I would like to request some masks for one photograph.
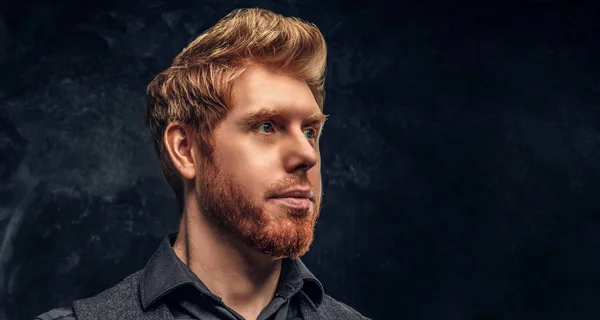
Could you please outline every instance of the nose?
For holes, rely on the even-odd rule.
[[[283,156],[285,167],[287,172],[291,173],[299,170],[304,171],[308,171],[317,164],[319,160],[318,143],[317,141],[312,142],[311,139],[307,138],[302,130],[295,130],[293,134],[288,135],[283,147]]]

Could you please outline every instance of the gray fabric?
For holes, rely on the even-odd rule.
[[[123,281],[93,297],[75,301],[73,305],[76,316],[78,320],[165,320],[174,320],[165,303],[160,300],[155,303],[145,310],[142,307],[140,296],[139,285],[141,270],[124,279]],[[303,319],[310,320],[316,320],[320,319],[331,320],[340,320],[367,319],[350,307],[336,300],[325,294],[322,302],[318,308],[314,304],[303,291],[300,291],[300,309]]]
[[[56,309],[38,316],[37,320],[72,320],[76,317],[80,320],[112,319],[127,320],[151,320],[155,319],[170,320],[189,318],[188,314],[197,319],[241,319],[242,317],[223,303],[220,298],[212,294],[196,276],[177,258],[172,249],[172,241],[175,235],[166,237],[161,246],[149,261],[145,268],[129,276],[116,285],[92,297],[75,301],[71,313],[69,308]],[[353,309],[325,294],[321,284],[299,259],[283,260],[281,277],[275,297],[260,315],[264,318],[270,318],[274,316],[276,320],[293,319],[366,319]],[[208,312],[215,307],[221,307],[232,312]],[[176,306],[188,310],[186,314],[177,314]],[[198,299],[198,292],[203,293],[208,299]],[[207,303],[208,309],[199,307],[200,302]],[[196,291],[185,291],[195,287]],[[194,312],[201,309],[206,312]],[[192,302],[191,297],[197,297]]]
[[[159,303],[149,307],[146,311],[141,306],[139,287],[140,270],[124,279],[123,281],[95,296],[86,299],[78,300],[73,303],[75,314],[78,320],[106,320],[110,319],[129,320],[174,320],[165,303]]]

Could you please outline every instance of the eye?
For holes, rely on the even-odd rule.
[[[308,129],[303,131],[306,133],[307,132],[309,133],[305,135],[310,139],[314,139],[316,134],[314,129]]]
[[[258,127],[259,130],[263,130],[268,133],[273,131],[273,125],[269,122],[265,122],[261,124]]]

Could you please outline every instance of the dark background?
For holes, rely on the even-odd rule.
[[[378,1],[206,1],[178,2],[162,0],[106,1],[20,1],[0,3],[0,320],[30,319],[42,312],[97,293],[144,266],[166,233],[176,229],[177,221],[173,195],[165,183],[143,122],[146,85],[187,43],[234,8],[259,6],[316,23],[325,35],[329,47],[326,110],[331,115],[322,138],[324,205],[314,244],[303,260],[323,283],[327,293],[374,319],[596,319],[600,318],[600,7],[597,1],[523,1],[517,5],[504,1],[395,3]]]

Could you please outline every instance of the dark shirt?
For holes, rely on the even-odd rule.
[[[167,235],[144,269],[140,286],[141,302],[144,309],[160,300],[165,302],[175,319],[212,319],[243,320],[244,318],[224,303],[221,298],[212,293],[200,279],[177,256],[172,248],[177,233]],[[257,320],[272,320],[301,319],[299,303],[300,295],[305,295],[317,307],[322,303],[324,293],[322,285],[299,259],[283,259],[280,277],[275,296],[259,315]],[[48,320],[60,319],[65,320],[75,319],[73,308],[59,308],[43,314],[33,319]]]

